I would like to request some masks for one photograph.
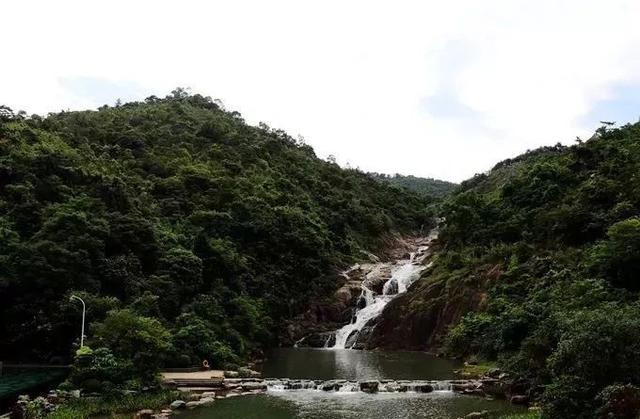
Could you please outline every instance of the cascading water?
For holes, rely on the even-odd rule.
[[[263,382],[269,392],[295,391],[303,390],[312,391],[348,393],[362,392],[362,382],[356,381],[344,380],[332,380],[288,379],[268,379]],[[382,380],[365,380],[363,382],[368,384],[375,383],[376,392],[385,393],[407,392],[420,393],[443,392],[452,392],[456,384],[459,389],[469,385],[478,385],[472,380],[463,381],[441,380],[392,380],[384,379]]]
[[[350,323],[335,332],[335,343],[332,349],[351,349],[356,344],[358,336],[364,327],[381,314],[385,306],[394,298],[400,294],[405,293],[411,284],[418,279],[422,270],[427,269],[422,263],[427,256],[428,245],[418,247],[415,252],[411,253],[408,259],[399,260],[391,268],[391,276],[384,284],[382,288],[382,294],[377,294],[367,287],[364,280],[361,286],[362,291],[354,314]],[[379,272],[388,264],[378,263],[370,270],[370,274]],[[429,242],[437,237],[437,231],[433,231],[426,240]]]

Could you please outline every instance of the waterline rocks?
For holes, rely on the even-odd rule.
[[[419,393],[428,393],[436,391],[443,391],[474,395],[485,395],[483,379],[434,380],[394,380],[390,379],[352,380],[339,379],[325,380],[278,378],[228,378],[221,381],[210,381],[208,385],[201,384],[197,387],[178,387],[178,390],[193,394],[197,394],[199,398],[221,398],[244,394],[254,394],[269,391],[290,391],[307,390],[327,392],[355,392],[360,391],[370,393],[412,392]]]
[[[379,383],[380,382],[371,380],[369,381],[363,381],[359,382],[360,391],[361,391],[369,393],[373,393],[378,392],[379,388]]]
[[[324,332],[311,334],[303,338],[296,343],[294,346],[304,348],[302,347],[319,348],[330,347],[335,345],[335,332]]]
[[[423,393],[428,393],[436,391],[445,392],[454,392],[468,394],[472,394],[469,390],[481,387],[481,383],[476,380],[391,380],[387,379],[379,380],[362,380],[358,381],[348,380],[319,380],[289,379],[285,378],[283,379],[265,379],[267,391],[306,390],[326,392],[352,392],[381,393],[406,392]]]

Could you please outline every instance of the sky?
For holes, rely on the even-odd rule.
[[[640,115],[640,0],[569,0],[331,1],[234,0],[230,1],[35,1],[4,1],[0,13],[3,42],[0,52],[0,104],[39,115],[67,109],[94,109],[104,104],[162,96],[179,86],[222,101],[227,109],[239,111],[250,124],[261,122],[304,138],[322,159],[332,154],[341,165],[371,171],[433,177],[457,182],[489,169],[499,161],[540,146],[589,138],[601,121],[636,122]]]

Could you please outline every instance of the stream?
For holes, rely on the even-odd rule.
[[[335,391],[325,391],[313,387],[294,390],[284,390],[276,386],[270,386],[266,393],[217,400],[212,406],[179,413],[181,419],[378,419],[415,419],[420,418],[443,419],[455,419],[473,412],[486,410],[497,415],[524,411],[523,408],[512,405],[502,400],[488,400],[478,397],[460,395],[446,389],[423,393],[413,391],[399,392],[380,392],[371,394],[351,389]],[[363,351],[346,349],[333,350],[300,348],[279,348],[271,351],[262,367],[264,377],[282,377],[326,380],[339,377],[348,380],[384,379],[405,380],[427,379],[444,381],[455,377],[453,370],[459,367],[459,363],[420,352]]]
[[[326,419],[410,419],[417,418],[454,419],[478,411],[490,411],[496,418],[505,413],[522,412],[522,408],[510,404],[502,400],[491,400],[454,393],[448,381],[457,378],[453,371],[460,367],[460,363],[421,352],[367,351],[353,349],[372,327],[388,302],[400,294],[409,291],[412,283],[419,279],[421,272],[428,266],[429,246],[438,235],[435,230],[426,238],[417,241],[414,249],[396,261],[357,265],[343,274],[351,281],[356,273],[364,280],[359,284],[360,293],[350,322],[329,335],[323,348],[278,348],[270,351],[261,367],[262,377],[295,380],[302,384],[297,386],[269,385],[266,393],[217,400],[213,406],[181,413],[180,417],[186,419],[210,419],[217,418],[240,419]],[[421,383],[428,380],[433,391],[424,393],[411,388],[387,390],[388,385],[396,386],[404,380]],[[373,393],[361,391],[358,381],[373,380],[380,384],[381,391]],[[335,380],[343,382],[334,390],[327,390],[311,380]]]

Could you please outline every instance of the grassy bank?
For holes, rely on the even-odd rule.
[[[168,405],[177,398],[176,392],[170,391],[163,391],[158,393],[121,396],[114,398],[84,398],[71,400],[67,403],[61,406],[54,412],[47,416],[48,419],[76,419],[87,418],[95,416],[110,416],[120,414],[132,413],[142,409],[159,409]]]

